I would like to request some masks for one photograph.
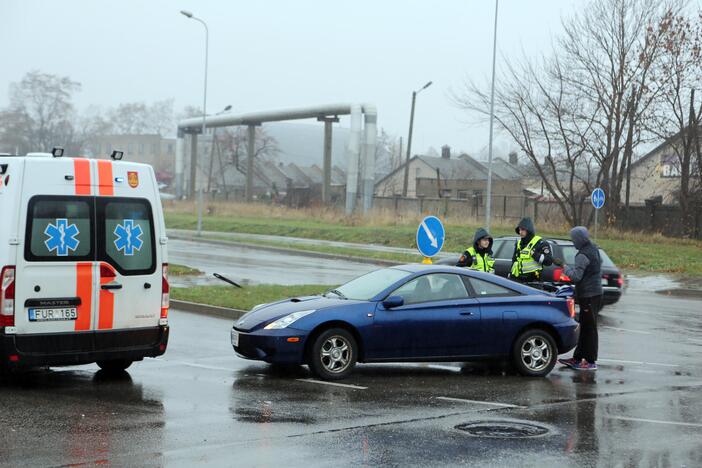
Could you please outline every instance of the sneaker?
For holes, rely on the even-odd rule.
[[[558,359],[558,362],[563,365],[565,366],[572,367],[579,362],[574,358],[569,358],[567,359]]]
[[[570,367],[576,370],[597,370],[597,364],[595,363],[590,363],[584,360],[579,363],[576,363]]]

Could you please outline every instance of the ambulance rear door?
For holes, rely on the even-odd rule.
[[[15,313],[16,334],[48,334],[92,330],[96,295],[96,278],[94,216],[94,199],[91,195],[91,182],[94,178],[93,168],[89,160],[56,158],[52,159],[27,157],[25,162],[20,210],[19,236],[21,244],[17,255]],[[72,341],[69,346],[78,349],[89,349],[92,341],[90,334],[84,334]]]
[[[147,165],[126,162],[97,160],[98,180],[96,207],[97,257],[100,264],[99,270],[100,292],[96,330],[113,330],[154,327],[160,324],[163,277],[163,256],[159,237],[161,233],[160,204],[153,169]]]

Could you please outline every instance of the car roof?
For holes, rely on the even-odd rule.
[[[570,239],[551,237],[543,237],[546,241],[552,242],[558,245],[573,245],[572,241]],[[516,241],[520,237],[516,236],[500,236],[493,239],[496,240],[512,240]]]

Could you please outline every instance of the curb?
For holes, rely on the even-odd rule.
[[[203,304],[171,299],[170,302],[170,308],[193,313],[237,320],[249,311],[247,311]]]
[[[194,241],[216,245],[243,247],[280,253],[320,258],[335,260],[352,261],[362,263],[386,266],[393,266],[405,264],[404,263],[396,261],[339,254],[335,254],[296,249],[255,244],[233,241],[218,240],[192,236],[170,235],[169,238],[179,240]]]

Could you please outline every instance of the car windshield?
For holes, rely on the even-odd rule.
[[[565,263],[571,265],[575,264],[575,257],[577,253],[577,250],[574,245],[562,245],[561,247],[563,254],[563,259]],[[615,267],[614,263],[602,249],[599,249],[600,254],[602,262],[602,266],[611,267]]]
[[[332,293],[344,298],[356,300],[369,300],[401,279],[410,275],[411,273],[406,271],[394,268],[387,268],[374,271],[357,278],[335,289]]]

